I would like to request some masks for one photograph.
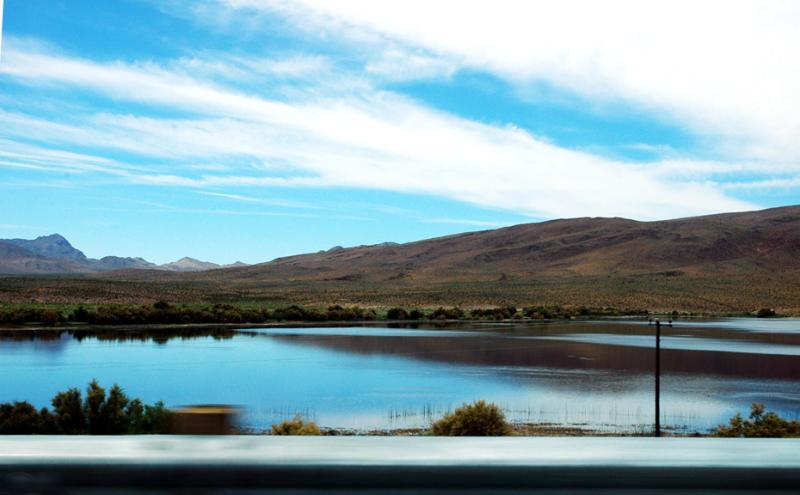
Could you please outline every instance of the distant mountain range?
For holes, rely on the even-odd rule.
[[[139,257],[129,257],[107,256],[100,259],[87,258],[83,252],[73,247],[68,240],[57,233],[32,239],[0,239],[0,274],[60,274],[91,273],[127,269],[142,269],[181,272],[195,272],[237,266],[247,266],[240,262],[231,265],[220,265],[187,257],[162,265],[157,265]]]
[[[584,218],[564,219],[454,235],[402,244],[392,242],[347,248],[336,246],[325,251],[279,258],[269,262],[252,265],[237,263],[225,266],[186,257],[160,266],[139,258],[107,257],[91,260],[57,233],[31,240],[17,239],[0,240],[0,273],[82,273],[119,271],[120,276],[140,279],[158,278],[162,272],[201,272],[226,268],[209,276],[213,279],[286,282],[295,281],[342,281],[385,282],[400,280],[470,282],[526,279],[547,276],[590,276],[639,274],[692,275],[742,275],[800,269],[800,205],[751,212],[733,213],[650,222],[643,222],[621,218]],[[192,280],[207,278],[199,275]]]
[[[0,297],[10,301],[151,302],[156,298],[178,302],[226,299],[292,302],[315,305],[336,304],[427,306],[436,305],[550,304],[724,312],[753,311],[763,307],[776,308],[786,314],[800,314],[800,205],[754,211],[646,222],[620,218],[577,218],[548,221],[453,235],[401,244],[389,243],[351,247],[335,247],[319,252],[289,256],[254,265],[223,267],[186,258],[160,267],[138,258],[88,259],[58,235],[27,241],[0,241],[0,273],[94,273],[90,276],[49,278],[35,277],[0,278]]]

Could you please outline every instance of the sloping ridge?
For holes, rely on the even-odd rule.
[[[58,234],[51,234],[30,240],[24,239],[12,239],[0,240],[0,274],[71,274],[86,273],[123,268],[147,268],[156,266],[140,258],[126,258],[114,256],[108,256],[98,260],[87,258],[83,252],[73,247],[66,238]]]
[[[220,268],[220,265],[214,263],[202,261],[191,257],[184,257],[176,261],[162,265],[159,268],[166,270],[177,271],[181,272],[184,271],[200,271]]]
[[[262,264],[184,275],[194,280],[239,281],[250,280],[283,282],[294,281],[387,282],[395,280],[432,281],[482,281],[554,276],[662,274],[668,276],[694,275],[707,276],[738,276],[800,269],[800,205],[759,211],[723,214],[650,222],[642,222],[620,218],[580,218],[525,224],[493,230],[466,233],[404,244],[366,246],[333,250],[281,258]]]
[[[32,240],[20,239],[13,239],[5,240],[4,242],[23,248],[44,258],[69,260],[79,262],[84,262],[88,260],[82,251],[74,248],[63,236],[57,234],[42,236]]]
[[[73,273],[83,271],[83,264],[75,259],[53,258],[48,258],[30,249],[10,240],[0,240],[0,273],[23,274]]]

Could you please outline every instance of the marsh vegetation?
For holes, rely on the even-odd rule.
[[[337,322],[386,320],[409,321],[440,320],[565,319],[580,317],[584,318],[604,316],[643,316],[649,313],[640,310],[630,311],[611,308],[600,308],[548,306],[526,307],[505,306],[489,308],[474,308],[468,311],[457,307],[439,307],[431,309],[392,307],[387,309],[334,305],[323,308],[293,305],[271,308],[266,306],[226,304],[202,305],[173,305],[163,300],[150,305],[102,305],[98,306],[48,305],[43,306],[19,304],[0,307],[0,325],[13,325],[36,324],[47,326],[61,326],[71,324],[114,325],[179,324],[256,324],[274,322]]]

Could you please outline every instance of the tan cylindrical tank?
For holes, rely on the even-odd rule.
[[[236,416],[239,411],[236,407],[225,405],[198,405],[189,406],[173,410],[172,421],[172,429],[174,434],[185,435],[223,435],[232,434]]]

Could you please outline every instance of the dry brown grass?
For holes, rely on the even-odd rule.
[[[417,283],[408,280],[386,283],[332,281],[268,283],[255,281],[234,283],[117,281],[88,278],[54,278],[50,277],[0,278],[0,303],[24,304],[37,303],[62,304],[151,304],[158,300],[179,303],[251,302],[271,306],[294,304],[326,307],[333,304],[379,307],[434,308],[440,306],[458,306],[465,308],[511,305],[519,306],[613,307],[620,309],[645,309],[655,312],[693,312],[722,314],[756,311],[760,308],[773,308],[780,314],[800,314],[800,274],[790,272],[766,277],[660,276],[635,276],[613,277],[598,276],[541,278],[533,281],[514,280],[462,283]]]

